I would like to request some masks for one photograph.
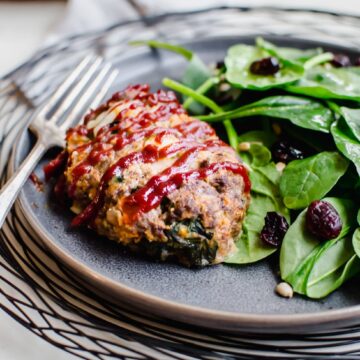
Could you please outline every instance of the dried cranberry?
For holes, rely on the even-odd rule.
[[[322,240],[326,240],[331,239],[338,237],[342,229],[342,224],[339,213],[337,211],[329,202],[323,201],[313,201],[308,208],[306,215],[306,224],[308,231],[317,237]]]
[[[351,66],[351,62],[349,57],[347,55],[343,54],[334,54],[334,57],[332,61],[331,62],[332,65],[338,68],[341,67],[347,67]]]
[[[278,60],[274,57],[267,57],[253,62],[250,67],[250,72],[256,75],[273,75],[277,73],[280,69],[280,65]]]
[[[302,159],[304,158],[304,154],[302,150],[298,149],[291,145],[290,144],[287,140],[282,140],[277,142],[272,146],[271,151],[273,159],[276,162],[282,162],[286,164],[294,160]]]
[[[265,224],[261,232],[260,236],[263,241],[268,244],[278,247],[281,243],[289,227],[287,220],[276,212],[267,212],[265,219]]]

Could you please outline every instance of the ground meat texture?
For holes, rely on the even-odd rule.
[[[136,85],[114,95],[108,102],[93,110],[85,118],[85,124],[68,131],[66,152],[68,156],[67,166],[64,173],[67,195],[73,201],[71,209],[76,215],[72,225],[90,227],[100,234],[120,243],[137,252],[142,252],[161,260],[172,259],[187,266],[202,266],[222,262],[234,249],[234,242],[241,230],[241,224],[250,200],[250,185],[246,170],[235,151],[220,140],[209,125],[187,115],[172,92],[159,91],[153,94],[147,85]]]

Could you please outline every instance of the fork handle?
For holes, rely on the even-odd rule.
[[[0,229],[4,222],[7,215],[24,184],[47,149],[46,145],[41,141],[38,140],[33,148],[21,165],[6,183],[4,187],[0,190]]]

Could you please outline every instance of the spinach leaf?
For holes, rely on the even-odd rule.
[[[236,243],[236,252],[225,259],[225,263],[234,264],[243,264],[256,262],[266,257],[275,252],[277,248],[264,243],[260,237],[260,233],[264,225],[264,219],[268,211],[276,211],[276,207],[272,199],[266,196],[254,193],[252,193],[251,202],[244,221],[242,232]]]
[[[359,208],[357,215],[357,220],[359,226],[360,224],[360,210]]]
[[[252,167],[252,171],[250,173],[250,177],[252,185],[252,191],[258,193],[269,196],[271,198],[275,201],[275,198],[279,198],[280,202],[282,202],[279,190],[279,182],[281,174],[279,171],[277,171],[274,163],[270,163],[260,167]]]
[[[262,194],[274,199],[276,195],[277,196],[281,197],[280,196],[278,188],[278,183],[273,182],[267,175],[266,170],[264,171],[266,172],[260,172],[259,169],[253,169],[250,173],[250,178],[252,186],[252,191],[257,193]],[[272,166],[273,164],[269,165]]]
[[[290,281],[290,277],[300,267],[303,262],[319,244],[319,240],[306,230],[306,209],[304,211],[300,213],[295,221],[290,226],[283,240],[280,253],[280,266],[281,278],[286,281],[287,281],[293,285],[294,281]]]
[[[279,187],[279,183],[281,176],[281,172],[279,172],[276,168],[275,164],[272,162],[264,166],[256,168],[256,172],[257,171],[261,173],[268,178],[271,182]]]
[[[354,252],[351,241],[351,237],[344,237],[342,239],[330,242],[332,246],[329,246],[317,256],[313,266],[308,276],[306,287],[306,295],[311,298],[323,298],[335,290],[340,286],[348,279],[360,272],[360,260]]]
[[[225,59],[226,69],[226,79],[235,87],[244,88],[254,90],[265,90],[294,82],[302,77],[304,73],[304,67],[308,68],[323,62],[331,60],[333,55],[329,53],[323,53],[319,50],[302,51],[294,49],[278,47],[258,37],[256,43],[256,47],[245,45],[236,45],[230,48]],[[274,75],[264,76],[251,73],[250,68],[251,64],[255,61],[269,56],[277,57],[281,65],[279,72]]]
[[[229,48],[225,59],[226,71],[225,75],[228,82],[234,86],[253,90],[265,90],[293,82],[301,78],[304,72],[303,66],[299,65],[294,62],[279,59],[281,65],[278,74],[266,76],[251,74],[250,67],[253,62],[269,56],[269,52],[263,49],[257,47],[239,44]]]
[[[308,70],[314,67],[323,63],[329,62],[329,61],[333,60],[334,56],[332,53],[328,52],[326,53],[322,53],[317,55],[313,57],[308,59],[304,64],[305,71],[306,70]]]
[[[359,175],[360,175],[360,142],[355,139],[352,135],[350,129],[344,121],[344,119],[340,119],[332,124],[331,129],[331,133],[337,148],[344,156],[353,162],[356,168]]]
[[[305,159],[292,161],[285,168],[280,180],[280,192],[287,207],[291,209],[300,209],[309,205],[312,201],[320,199],[330,191],[342,175],[346,172],[348,165],[348,161],[337,152],[323,152]]]
[[[256,44],[257,48],[262,50],[266,52],[270,55],[279,59],[283,64],[288,65],[292,67],[293,66],[302,70],[302,64],[292,57],[288,57],[289,53],[285,47],[285,51],[273,44],[267,41],[260,37],[259,36],[256,40]]]
[[[280,196],[278,187],[280,175],[272,162],[267,165],[252,169],[250,173],[250,178],[252,182],[251,201],[250,205],[243,223],[243,228],[242,233],[236,242],[237,250],[225,261],[226,263],[241,264],[256,262],[266,257],[275,252],[277,248],[264,243],[260,238],[260,234],[264,224],[264,219],[268,211],[275,211],[283,215],[290,223],[289,212],[284,205]]]
[[[294,291],[300,294],[305,294],[306,292],[307,283],[309,274],[314,265],[319,253],[323,250],[321,244],[318,244],[298,267],[287,279],[287,282],[291,284]],[[327,248],[328,243],[324,244]]]
[[[291,225],[284,238],[281,249],[280,256],[280,263],[281,277],[292,285],[295,292],[302,294],[306,294],[309,276],[319,257],[331,247],[335,243],[340,239],[347,235],[354,225],[353,211],[355,207],[354,203],[349,200],[337,198],[325,198],[324,200],[330,202],[336,209],[339,213],[342,220],[343,226],[342,230],[338,238],[325,242],[321,242],[314,236],[309,233],[306,228],[306,209],[299,215],[295,222]]]
[[[214,122],[221,121],[225,119],[236,119],[255,116],[267,116],[276,118],[289,120],[294,124],[304,128],[328,133],[331,125],[335,119],[331,111],[320,102],[307,98],[291,96],[272,96],[241,107],[237,109],[219,114],[200,116],[197,118],[209,122]]]
[[[358,257],[360,257],[360,227],[355,230],[355,231],[352,238],[352,243],[354,250]],[[358,219],[358,223],[360,226],[360,219]],[[358,217],[360,212],[359,210]]]
[[[355,167],[351,163],[346,172],[340,179],[334,187],[330,192],[331,196],[335,197],[339,196],[343,198],[348,198],[360,204],[360,178],[357,172]]]
[[[252,168],[249,174],[251,182],[251,192],[267,196],[273,200],[275,206],[275,210],[283,214],[289,222],[289,213],[283,203],[279,189],[279,184],[281,173],[277,170],[275,164],[269,160],[271,160],[271,152],[264,146],[256,143],[251,145],[249,151],[241,153],[242,159]]]
[[[266,165],[270,162],[271,158],[271,152],[264,145],[257,143],[251,143],[250,145],[250,149],[246,151],[242,152],[240,150],[240,155],[243,160],[249,165],[253,167],[260,167]]]
[[[351,68],[329,68],[318,66],[307,71],[303,77],[293,84],[285,86],[284,89],[290,92],[301,94],[323,99],[343,99],[360,101],[360,73],[359,73]]]
[[[353,109],[345,107],[341,107],[340,110],[343,117],[348,127],[351,131],[352,134],[357,141],[360,142],[360,109]]]
[[[340,269],[350,258],[354,256],[354,252],[350,241],[345,241],[346,237],[341,239],[334,239],[318,245],[307,257],[300,265],[296,271],[290,275],[287,281],[291,283],[294,291],[300,294],[303,294],[313,298],[319,298],[325,296],[342,284],[345,279],[336,286],[334,286]],[[333,281],[328,282],[328,279],[333,279]],[[326,294],[323,292],[328,291]]]
[[[258,144],[251,144],[251,147],[248,155],[244,158],[243,154],[242,157],[250,166],[251,170],[249,174],[251,182],[251,189],[252,193],[264,195],[272,199],[275,207],[275,211],[279,212],[286,217],[289,222],[289,210],[285,207],[280,194],[279,185],[281,174],[276,168],[275,164],[271,161],[271,153],[265,146]],[[257,150],[250,151],[254,148],[257,148]]]
[[[271,132],[264,131],[258,130],[254,130],[256,131],[250,131],[239,135],[238,139],[239,143],[243,142],[258,143],[262,144],[268,148],[276,141],[276,136]]]
[[[323,53],[322,49],[318,48],[318,49],[303,50],[290,48],[284,48],[278,47],[260,37],[256,39],[256,45],[260,48],[267,51],[271,55],[277,57],[282,60],[286,64],[294,65],[299,65],[303,64],[304,68],[308,69],[314,66],[322,63],[327,62],[333,59],[333,53]]]
[[[253,167],[259,167],[267,165],[271,160],[272,155],[268,148],[275,142],[276,138],[274,134],[270,132],[264,131],[250,131],[245,133],[238,136],[238,142],[241,143],[247,142],[250,143],[250,149],[245,151],[239,150],[242,159],[249,165]]]
[[[352,239],[352,244],[355,252],[358,257],[360,257],[360,227],[358,227],[354,232]],[[358,218],[358,224],[360,223]],[[359,213],[358,214],[359,216]]]
[[[312,58],[313,58],[323,53],[322,49],[321,48],[309,49],[304,50],[292,48],[285,47],[281,47],[281,48],[277,47],[277,51],[280,57],[284,58],[304,64],[305,63]]]

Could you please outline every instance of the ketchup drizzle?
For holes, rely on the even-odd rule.
[[[216,134],[214,130],[211,126],[204,122],[201,122],[197,120],[193,121],[182,123],[174,127],[176,129],[181,132],[184,136],[192,137],[198,139],[205,139],[209,137],[216,136]]]
[[[124,221],[130,223],[136,220],[140,213],[147,212],[159,205],[164,197],[190,179],[203,179],[216,172],[222,170],[230,171],[243,177],[244,181],[244,192],[249,192],[251,184],[246,169],[242,164],[228,161],[213,163],[196,170],[189,170],[189,167],[196,157],[199,151],[206,150],[218,150],[222,147],[229,148],[229,146],[217,138],[214,130],[207,123],[196,120],[184,122],[171,128],[163,127],[172,115],[177,114],[187,114],[177,100],[174,93],[161,90],[151,94],[149,85],[134,85],[121,92],[115,93],[109,101],[89,113],[84,120],[85,125],[105,111],[109,112],[116,111],[116,102],[129,103],[126,107],[119,112],[113,122],[102,127],[95,136],[92,130],[88,131],[86,126],[80,126],[69,130],[67,139],[75,134],[87,136],[90,141],[74,149],[79,153],[88,152],[86,159],[76,166],[72,171],[72,181],[67,190],[70,197],[74,197],[77,183],[81,177],[90,172],[93,167],[108,157],[111,152],[119,151],[129,144],[154,136],[155,143],[161,144],[163,137],[167,135],[173,135],[181,140],[158,149],[155,145],[147,145],[140,151],[131,153],[119,159],[107,169],[102,177],[95,197],[82,213],[76,216],[72,222],[72,226],[78,226],[86,223],[91,224],[104,204],[109,183],[115,177],[121,179],[123,171],[133,163],[151,163],[171,155],[182,153],[172,166],[150,179],[146,185],[132,194],[122,199],[121,203],[124,215]],[[128,110],[135,110],[141,108],[139,112],[132,117]],[[216,139],[206,140],[213,137]]]
[[[138,193],[150,186],[152,182],[165,181],[173,175],[186,169],[193,160],[198,152],[202,150],[207,150],[218,149],[222,147],[229,147],[222,141],[217,139],[215,140],[210,140],[202,144],[189,141],[185,142],[178,142],[164,147],[159,150],[154,145],[148,145],[140,152],[135,152],[121,158],[106,171],[102,178],[96,195],[92,202],[86,207],[84,211],[75,217],[72,222],[72,226],[78,226],[89,222],[96,217],[97,214],[104,204],[105,194],[108,184],[115,176],[122,177],[122,171],[135,162],[140,163],[150,163],[185,150],[182,156],[170,167],[165,170],[159,175],[152,177],[146,186],[134,193]]]
[[[45,179],[47,182],[51,178],[55,176],[64,170],[66,163],[68,159],[68,153],[65,151],[63,151],[59,153],[55,159],[51,160],[48,164],[43,167],[43,170],[45,175]]]
[[[222,169],[229,171],[242,176],[244,179],[244,192],[249,193],[251,184],[248,177],[246,168],[242,165],[238,163],[228,162],[219,162],[217,163],[213,163],[205,168],[198,169],[185,172],[174,173],[170,170],[169,175],[155,176],[149,181],[147,185],[137,191],[133,194],[125,198],[122,205],[125,223],[133,223],[138,217],[140,213],[147,212],[159,206],[164,197],[181,186],[185,182],[191,179],[203,179],[217,172]]]
[[[68,196],[73,199],[76,189],[76,185],[79,179],[86,174],[90,172],[93,166],[106,159],[108,155],[112,149],[110,145],[110,149],[107,144],[101,143],[95,144],[85,160],[76,166],[72,171],[72,181],[68,188]]]

